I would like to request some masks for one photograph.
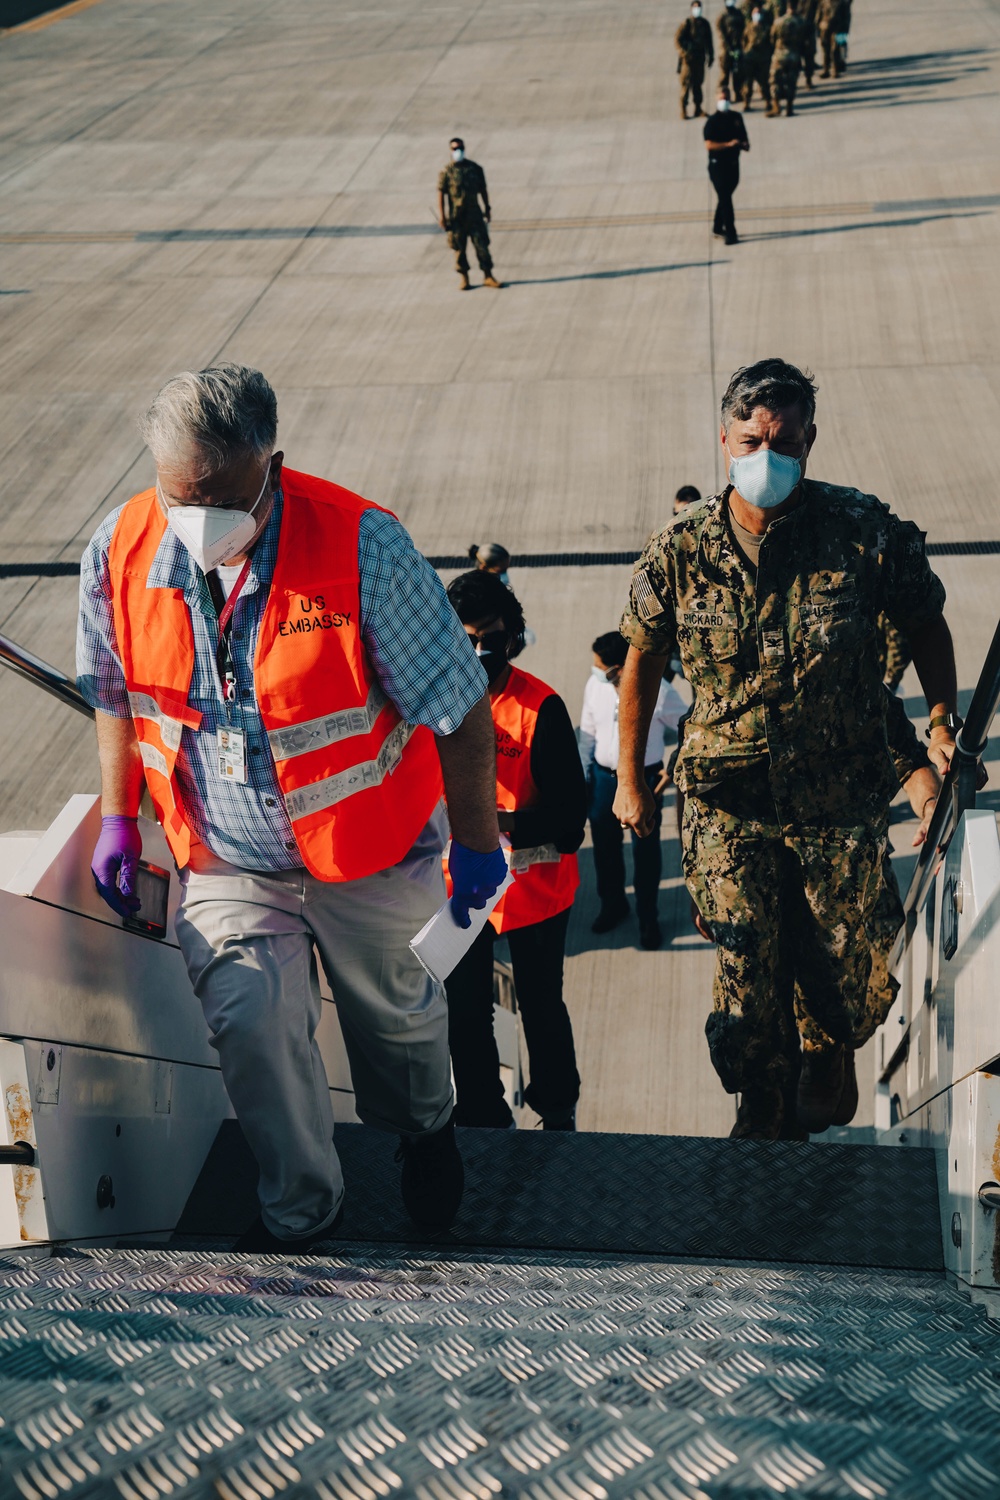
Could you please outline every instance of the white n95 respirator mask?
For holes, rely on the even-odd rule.
[[[792,493],[801,479],[803,454],[797,459],[768,449],[760,449],[753,454],[737,457],[729,456],[728,476],[731,483],[741,496],[752,506],[763,509],[774,508],[783,503]]]
[[[214,506],[165,506],[167,524],[184,546],[201,570],[206,573],[240,555],[253,539],[257,524],[254,515],[264,495],[270,476],[270,462],[258,497],[248,512]],[[163,504],[162,492],[156,487]]]

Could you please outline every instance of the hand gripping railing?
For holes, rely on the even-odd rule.
[[[926,839],[920,849],[916,865],[904,902],[905,921],[890,957],[890,968],[897,962],[915,928],[918,915],[926,898],[943,853],[963,813],[975,807],[978,765],[987,746],[989,731],[1000,704],[1000,622],[998,624],[963,725],[958,735],[955,752],[932,816]]]
[[[16,673],[88,717],[94,718],[94,710],[86,701],[73,682],[57,669],[27,651],[0,633],[0,662]]]

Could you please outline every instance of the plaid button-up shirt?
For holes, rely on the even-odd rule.
[[[175,770],[176,789],[194,833],[215,855],[242,868],[263,871],[295,868],[302,865],[254,692],[253,664],[260,625],[274,570],[284,503],[279,493],[267,525],[253,553],[251,568],[234,610],[231,641],[236,677],[236,699],[227,715],[216,663],[218,618],[204,575],[169,527],[157,549],[146,587],[182,589],[193,625],[196,656],[188,704],[203,715],[199,730],[184,729]],[[438,578],[398,520],[380,510],[367,510],[361,517],[358,548],[361,637],[378,682],[404,720],[443,735],[453,732],[486,690],[486,676]],[[108,553],[120,508],[103,520],[82,558],[77,663],[79,689],[93,707],[114,717],[132,717],[114,627]],[[246,735],[248,782],[241,784],[219,778],[217,770],[217,729],[231,723]]]

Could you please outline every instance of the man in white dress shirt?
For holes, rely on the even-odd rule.
[[[599,934],[612,930],[629,915],[623,849],[623,827],[613,813],[619,751],[618,683],[627,653],[627,642],[616,630],[600,636],[593,644],[593,665],[584,692],[580,726],[580,752],[588,782],[589,805],[600,910],[590,929]],[[649,732],[645,760],[645,776],[657,804],[652,836],[640,839],[633,834],[634,889],[642,948],[657,950],[663,941],[657,911],[662,865],[660,831],[663,792],[668,780],[663,764],[663,752],[668,730],[673,736],[687,705],[665,680],[661,684]]]

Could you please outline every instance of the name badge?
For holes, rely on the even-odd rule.
[[[226,726],[217,728],[218,772],[220,780],[243,783],[247,783],[246,738],[242,730]]]

